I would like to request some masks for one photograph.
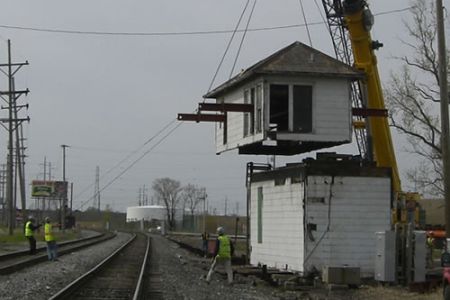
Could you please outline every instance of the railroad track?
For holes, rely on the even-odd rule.
[[[29,250],[18,251],[6,254],[0,255],[0,275],[4,275],[12,273],[22,269],[40,262],[46,261],[48,260],[46,251],[46,247],[38,247],[36,255],[29,255]],[[109,233],[105,234],[101,234],[87,238],[58,243],[58,256],[66,254],[113,238],[116,234]]]
[[[64,299],[131,299],[135,300],[140,299],[149,299],[147,296],[149,292],[143,289],[143,283],[148,281],[147,271],[150,254],[150,238],[142,234],[138,234],[133,236],[130,240],[95,267],[50,298],[51,300]],[[158,297],[152,297],[152,299],[163,299]]]

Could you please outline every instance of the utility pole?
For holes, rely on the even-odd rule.
[[[203,227],[202,225],[203,229],[203,233],[206,232],[206,197],[207,199],[206,189],[203,189],[203,198],[202,196],[203,202]]]
[[[2,224],[5,225],[6,225],[6,209],[5,211],[6,203],[5,194],[6,178],[6,164],[1,164],[0,177],[0,195],[2,211]]]
[[[225,200],[224,215],[227,216],[227,205],[228,199],[226,196]]]
[[[67,190],[66,191],[64,194],[62,201],[62,210],[61,223],[61,227],[64,233],[65,227],[65,218],[66,214],[67,198]],[[67,188],[66,179],[66,148],[70,146],[63,144],[61,146],[63,150],[63,181],[66,187]]]
[[[12,235],[15,225],[15,213],[16,209],[14,203],[13,195],[14,183],[14,131],[17,130],[18,124],[24,121],[30,121],[29,117],[22,119],[15,118],[15,113],[18,107],[17,102],[18,98],[23,94],[27,95],[30,90],[16,91],[14,88],[14,76],[21,67],[28,64],[28,62],[22,63],[12,63],[11,50],[11,41],[8,40],[8,64],[0,64],[0,68],[7,67],[7,72],[1,71],[6,74],[8,78],[8,91],[1,91],[0,96],[9,106],[0,108],[4,109],[8,109],[8,119],[0,119],[0,123],[8,123],[7,127],[1,124],[4,128],[8,130],[8,144],[7,167],[7,184],[6,191],[8,207],[8,229],[9,235]],[[4,96],[9,96],[6,98],[2,97]]]
[[[98,212],[100,212],[100,181],[100,170],[99,166],[96,166],[96,172],[95,183],[94,202],[94,207],[97,207]]]
[[[24,152],[25,148],[23,144],[24,139],[23,136],[22,124],[18,118],[18,113],[20,109],[26,107],[28,110],[28,104],[24,105],[17,105],[16,101],[14,101],[13,117],[15,121],[15,135],[16,141],[15,145],[16,149],[16,169],[15,186],[14,190],[15,192],[14,199],[16,204],[17,198],[17,185],[19,185],[19,189],[21,202],[21,216],[24,221],[27,214],[26,213],[26,201],[25,180],[24,159],[25,157]],[[13,76],[12,81],[12,90],[15,91],[15,82]],[[19,181],[17,183],[17,176]]]
[[[446,237],[450,239],[450,162],[450,157],[449,116],[448,103],[449,105],[448,92],[447,72],[446,51],[445,34],[443,13],[444,9],[442,0],[436,0],[436,10],[437,30],[438,46],[439,68],[440,103],[441,123],[441,136],[442,158],[444,186],[445,212],[445,221]]]
[[[139,188],[138,193],[138,206],[141,206],[142,192],[142,188]]]

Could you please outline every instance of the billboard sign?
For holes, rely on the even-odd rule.
[[[31,197],[38,197],[54,199],[67,199],[67,189],[68,185],[67,182],[59,181],[49,181],[37,180],[33,180],[32,183]]]

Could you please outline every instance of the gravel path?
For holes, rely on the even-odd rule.
[[[162,284],[165,290],[164,295],[164,299],[193,299],[197,300],[210,299],[231,299],[235,300],[242,299],[297,299],[297,296],[286,292],[274,289],[260,282],[255,287],[254,279],[247,277],[236,276],[234,285],[230,286],[227,283],[226,277],[216,273],[213,275],[211,283],[207,284],[204,279],[210,266],[210,259],[203,259],[190,253],[176,244],[160,236],[152,235],[152,259],[151,264],[154,264],[154,271],[160,271],[162,278]]]
[[[95,245],[60,257],[58,261],[54,262],[44,262],[9,275],[0,276],[0,300],[18,299],[25,300],[42,300],[47,299],[68,284],[89,270],[130,238],[130,234],[118,233],[117,237],[100,244]]]

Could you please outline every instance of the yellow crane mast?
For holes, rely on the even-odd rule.
[[[367,109],[385,109],[385,105],[377,65],[377,60],[374,51],[380,44],[371,40],[370,29],[373,23],[373,17],[368,9],[365,9],[365,1],[361,0],[345,0],[344,5],[345,23],[349,32],[355,67],[364,71],[366,75],[364,87],[367,89]],[[378,166],[383,167],[390,167],[392,171],[393,191],[398,195],[401,191],[401,184],[389,125],[386,117],[370,117],[368,120],[368,129],[373,139],[373,154]]]
[[[378,41],[373,41],[370,32],[374,19],[365,0],[344,0],[341,4],[340,8],[343,13],[343,25],[347,29],[352,51],[354,66],[364,72],[366,76],[363,82],[360,83],[360,89],[366,100],[366,108],[369,110],[385,110],[385,104],[377,64],[377,60],[374,50],[382,46]],[[372,139],[372,144],[373,158],[378,166],[383,167],[388,167],[392,169],[392,184],[394,195],[394,199],[393,222],[407,222],[408,203],[414,205],[409,207],[409,211],[414,210],[414,221],[418,224],[418,209],[414,207],[419,197],[419,193],[406,193],[402,192],[401,183],[392,139],[387,117],[372,116],[367,119],[366,128],[368,134]]]

